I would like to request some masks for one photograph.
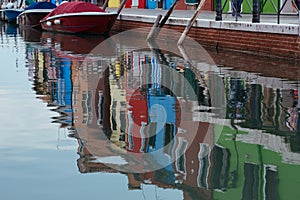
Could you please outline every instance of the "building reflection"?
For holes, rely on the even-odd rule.
[[[200,178],[208,189],[208,173],[210,148],[213,144],[213,138],[204,142],[204,138],[209,127],[208,123],[193,121],[192,108],[200,103],[195,99],[179,106],[179,100],[168,87],[162,87],[160,82],[164,75],[168,76],[167,71],[159,66],[155,57],[151,56],[151,52],[136,52],[126,49],[120,49],[123,56],[117,59],[102,62],[99,69],[92,70],[83,66],[77,70],[77,78],[73,77],[73,91],[77,103],[73,103],[74,117],[74,126],[79,145],[78,152],[80,156],[78,160],[79,170],[83,173],[99,171],[119,172],[100,161],[106,158],[115,158],[118,151],[120,162],[129,163],[137,171],[142,172],[150,165],[162,166],[158,170],[142,173],[134,173],[124,172],[128,177],[128,189],[140,189],[142,184],[154,184],[164,188],[180,188],[189,191],[186,196],[200,195],[209,199],[212,191],[197,187]],[[174,77],[169,77],[166,81],[175,88],[179,88],[180,82]],[[145,153],[158,152],[149,160],[145,160],[141,152]],[[201,156],[202,171],[206,171],[206,175],[198,176],[200,170],[199,155]],[[187,133],[194,130],[193,126],[201,126],[195,136]],[[187,136],[178,133],[179,129],[185,132]],[[125,155],[129,152],[134,153],[134,157]],[[181,116],[185,116],[185,120],[180,124]],[[99,72],[89,74],[89,70]],[[182,89],[182,99],[186,93]],[[197,80],[192,76],[194,81],[197,86]],[[147,79],[156,79],[151,81],[147,83]],[[100,152],[99,156],[94,152]],[[177,156],[181,157],[176,160]]]
[[[70,136],[78,140],[78,168],[81,173],[103,172],[108,173],[124,173],[128,178],[128,190],[141,190],[142,185],[149,184],[164,188],[181,189],[185,199],[229,199],[234,196],[244,199],[277,199],[294,194],[297,189],[297,177],[300,177],[300,169],[298,110],[298,87],[276,78],[268,78],[240,71],[223,70],[221,75],[218,69],[211,66],[209,70],[196,66],[202,74],[201,76],[179,56],[150,50],[135,50],[130,46],[117,43],[111,50],[122,56],[106,55],[88,57],[87,55],[101,40],[89,42],[76,36],[51,35],[43,35],[41,45],[28,44],[27,53],[29,76],[38,97],[60,115],[53,120],[70,130]],[[217,115],[212,117],[214,107],[220,107],[223,101],[225,116]],[[80,52],[76,52],[73,41],[94,45],[86,45],[87,49],[80,48]],[[188,83],[197,97],[188,96]],[[159,166],[154,170],[146,170],[154,166]],[[199,78],[205,79],[206,85],[201,82]],[[145,159],[144,154],[152,155]],[[133,171],[126,170],[129,165]]]
[[[50,46],[40,46],[35,44],[29,43],[27,46],[26,51],[28,63],[29,76],[33,83],[33,90],[36,91],[37,98],[41,99],[46,102],[51,109],[59,114],[59,117],[54,117],[53,122],[61,124],[61,127],[70,126],[72,125],[73,118],[72,113],[72,90],[71,69],[71,62],[69,58],[65,57],[57,57],[53,51]]]

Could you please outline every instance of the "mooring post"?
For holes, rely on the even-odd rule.
[[[252,16],[253,14],[252,19],[252,23],[259,23],[260,21],[260,0],[253,0],[253,9]]]
[[[215,20],[218,21],[222,21],[222,5],[221,0],[216,0],[216,15]]]
[[[23,0],[21,0],[20,4],[16,6],[18,6],[18,8],[21,8],[23,4]]]
[[[194,13],[193,17],[191,18],[184,31],[179,39],[177,44],[180,45],[182,44],[186,37],[186,36],[194,23],[199,15],[201,11],[201,9],[205,3],[207,1],[205,0],[201,0],[201,1],[196,10]]]
[[[119,16],[127,0],[123,0],[120,4],[116,12],[117,14],[116,19],[115,19],[116,21]],[[108,33],[111,29],[114,23],[112,23],[111,23],[109,28],[108,26],[106,33],[104,34],[108,34]]]
[[[108,5],[109,0],[105,0],[104,4],[103,5],[102,9],[105,11]]]
[[[179,50],[183,57],[185,61],[189,68],[193,71],[198,71],[197,68],[196,70],[192,63],[183,46],[181,45],[177,45]],[[197,78],[201,84],[206,85],[205,81],[203,79],[198,73],[195,73],[195,74]]]
[[[167,21],[169,17],[173,11],[176,5],[176,3],[180,0],[175,0],[167,12],[162,20],[161,21],[162,15],[158,15],[156,20],[149,34],[148,33],[147,41],[155,39],[160,31],[160,29],[164,26]]]
[[[123,0],[120,4],[117,11],[118,17],[121,12],[123,8],[126,3],[127,0]]]
[[[176,5],[179,0],[175,0],[169,9],[164,17],[161,21],[159,25],[160,28],[162,28],[167,21],[169,17],[173,11]]]
[[[162,17],[162,15],[158,15],[149,33],[147,37],[147,41],[153,41],[153,38],[154,40],[156,36],[157,36],[159,27],[159,23]]]

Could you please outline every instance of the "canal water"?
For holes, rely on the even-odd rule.
[[[137,30],[116,34],[111,37],[66,35],[22,29],[12,25],[1,23],[0,56],[1,60],[0,87],[0,199],[18,200],[49,199],[149,199],[153,200],[178,199],[298,199],[300,192],[300,150],[298,80],[298,61],[285,60],[205,49],[196,42],[189,38],[183,47],[175,47],[177,33],[167,30],[162,31],[163,39],[156,42],[145,42],[145,30]]]

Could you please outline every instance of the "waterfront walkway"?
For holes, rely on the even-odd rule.
[[[218,47],[219,50],[231,50],[253,54],[257,55],[272,56],[290,59],[300,59],[300,40],[299,17],[297,14],[283,15],[280,16],[280,23],[278,24],[277,14],[264,14],[260,15],[260,23],[252,23],[252,14],[242,14],[242,18],[236,18],[231,15],[231,13],[224,13],[222,16],[222,21],[215,21],[216,12],[211,11],[202,11],[194,23],[192,28],[188,35],[204,46]],[[121,31],[143,27],[151,27],[160,13],[163,17],[168,10],[154,9],[155,10],[133,8],[129,9],[124,9],[122,10],[118,19],[114,26],[115,31]],[[187,25],[195,11],[193,10],[174,10],[166,23],[166,28],[170,28],[182,33],[183,30]],[[109,8],[110,12],[117,9]]]
[[[133,15],[156,16],[160,14],[164,15],[167,11],[168,10],[156,9],[139,9],[133,8],[129,9],[124,8],[120,14]],[[282,14],[280,17],[280,24],[294,24],[298,25],[299,23],[299,19],[296,13],[290,14]],[[196,10],[174,10],[172,13],[171,17],[186,18],[191,18]],[[277,24],[277,15],[275,14],[261,14],[260,17],[260,22],[263,23],[272,23]],[[202,11],[199,16],[198,19],[200,19],[215,20],[216,12],[214,11]],[[252,22],[252,14],[242,14],[242,18],[238,17],[237,20],[241,22]],[[223,16],[223,21],[229,21],[236,22],[236,17],[234,17],[229,13],[223,13],[222,18]]]
[[[292,14],[280,15],[280,22],[278,25],[278,19],[276,14],[260,14],[260,23],[252,23],[252,14],[242,14],[242,17],[237,18],[232,16],[231,13],[223,13],[222,17],[222,21],[215,21],[216,13],[215,11],[202,11],[198,17],[197,21],[194,23],[194,27],[214,28],[233,29],[231,30],[249,31],[262,32],[275,33],[286,34],[299,35],[299,18],[296,13]],[[156,9],[151,9],[124,8],[120,14],[119,19],[124,20],[144,22],[153,23],[158,15],[160,14],[164,15],[168,10]],[[178,25],[185,26],[193,15],[195,11],[193,10],[174,10],[171,15],[167,23],[171,25]],[[110,8],[108,9],[112,11],[116,9]]]

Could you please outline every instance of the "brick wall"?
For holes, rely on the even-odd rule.
[[[258,73],[266,77],[276,77],[292,81],[296,81],[300,79],[300,63],[299,40],[297,36],[247,32],[224,30],[219,31],[215,29],[200,29],[192,28],[189,36],[197,40],[205,49],[216,65],[227,68],[232,68],[233,70],[244,71],[254,73]],[[128,21],[125,22],[117,21],[113,29],[113,30],[118,32],[135,28],[151,27],[153,24]],[[161,32],[157,42],[162,49],[167,49],[170,44],[167,43],[175,43],[172,52],[181,55],[175,47],[177,39],[172,37],[171,39],[169,35],[164,35],[166,32]],[[141,37],[130,40],[127,38],[124,42],[129,44],[140,44],[146,41]],[[181,33],[185,28],[181,26],[167,26],[166,24],[165,28],[171,28]],[[197,51],[188,51],[189,55],[192,60],[201,55],[193,55],[199,52]],[[215,48],[219,37],[219,49]],[[163,39],[168,37],[168,41]],[[149,33],[143,33],[147,35]],[[281,48],[283,46],[286,48]]]
[[[277,57],[291,59],[300,59],[300,37],[294,35],[290,35],[267,33],[251,32],[231,30],[222,29],[204,28],[199,28],[193,27],[190,31],[188,36],[192,37],[198,42],[203,45],[218,47],[218,50],[222,51],[231,50],[247,53],[271,57]],[[132,21],[123,21],[117,20],[113,28],[114,31],[123,31],[135,28],[152,27],[152,23],[147,23]],[[182,26],[166,25],[165,24],[164,28],[169,28],[177,31],[181,33],[186,28]]]

